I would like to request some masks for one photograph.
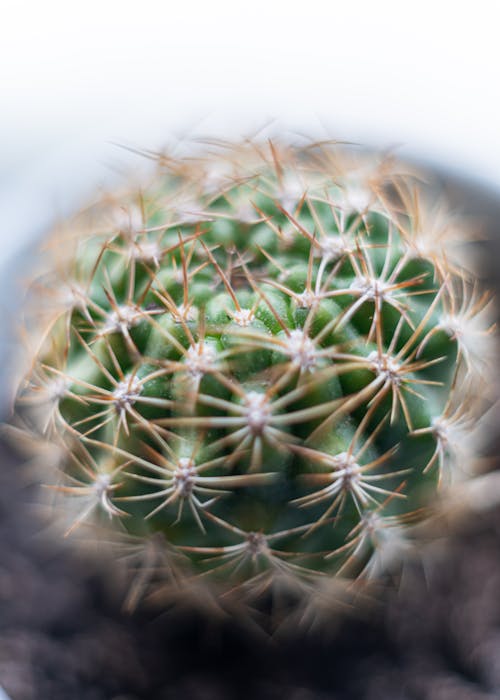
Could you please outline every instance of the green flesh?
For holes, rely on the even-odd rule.
[[[97,465],[125,466],[113,474],[110,501],[130,515],[120,522],[132,536],[161,531],[171,544],[189,548],[223,548],[246,541],[248,554],[242,561],[215,557],[216,550],[183,551],[197,572],[212,568],[214,577],[233,584],[252,576],[256,568],[271,566],[269,556],[242,533],[289,533],[268,541],[268,546],[286,553],[280,560],[320,572],[335,572],[347,561],[352,549],[325,558],[351,541],[361,521],[372,513],[403,518],[423,506],[437,486],[437,470],[424,471],[436,447],[432,434],[413,436],[410,431],[430,427],[432,419],[443,411],[455,371],[458,345],[443,332],[435,333],[420,353],[416,352],[428,332],[437,325],[442,306],[436,298],[436,274],[430,262],[408,256],[401,265],[406,248],[398,230],[383,212],[343,213],[323,200],[337,196],[335,187],[311,195],[284,213],[275,193],[277,184],[267,175],[229,189],[221,197],[201,199],[201,221],[183,222],[162,208],[161,193],[173,187],[167,179],[155,192],[143,192],[144,230],[133,236],[130,231],[96,236],[80,244],[74,264],[75,277],[85,289],[87,303],[58,320],[51,333],[60,345],[69,328],[70,345],[62,365],[51,350],[41,359],[71,379],[59,407],[64,421],[86,437],[81,444]],[[350,451],[361,467],[386,456],[363,475],[385,477],[364,482],[388,493],[368,489],[361,495],[344,483],[317,502],[293,502],[335,483],[336,468],[318,454],[334,457]],[[172,491],[172,472],[180,460],[198,465],[215,460],[200,476],[222,478],[216,482],[199,482],[207,491]],[[245,397],[271,391],[273,403],[290,394],[259,430],[243,407]],[[378,325],[375,300],[359,291],[363,275],[388,280],[397,266],[391,286],[408,281],[408,285],[381,293]],[[397,378],[380,374],[367,359],[385,354],[416,367]],[[117,403],[110,393],[130,375],[140,382],[140,391]],[[189,371],[187,353],[201,340],[210,367]],[[327,239],[333,244],[342,233],[350,251],[326,256]],[[319,278],[320,301],[307,307],[299,299],[309,286],[314,291]],[[115,308],[134,307],[136,316],[118,328]],[[80,482],[87,478],[77,461],[69,459],[65,471]],[[158,260],[130,256],[131,244],[137,250],[159,249]],[[292,343],[302,329],[308,347],[293,354]],[[246,327],[235,321],[241,309],[253,311]],[[250,482],[241,485],[224,478],[252,473]],[[174,307],[187,304],[191,311],[181,320]],[[237,220],[238,205],[247,203],[245,221]],[[371,545],[360,556],[359,571],[370,557]],[[273,473],[259,482],[258,475]]]

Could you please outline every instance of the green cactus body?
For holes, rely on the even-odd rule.
[[[31,332],[39,338],[30,373],[19,391],[16,409],[30,432],[59,447],[61,455],[55,485],[55,512],[63,513],[68,533],[99,523],[112,534],[145,545],[158,532],[167,557],[177,562],[176,586],[187,586],[189,581],[206,581],[218,592],[262,591],[276,580],[312,592],[325,580],[370,578],[407,539],[412,523],[421,519],[438,490],[453,480],[466,478],[473,459],[464,462],[464,436],[481,415],[479,401],[486,374],[489,326],[483,319],[487,300],[477,295],[456,254],[448,219],[430,218],[435,229],[422,230],[414,179],[396,173],[394,164],[354,158],[337,147],[318,146],[314,149],[248,147],[198,160],[159,166],[149,185],[97,203],[56,238],[51,255],[52,272],[37,282],[46,289]],[[208,170],[216,165],[226,170],[215,183]],[[391,199],[386,193],[389,184],[399,193]]]

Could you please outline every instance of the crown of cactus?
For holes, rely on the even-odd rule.
[[[361,581],[377,575],[407,546],[413,524],[424,518],[437,493],[451,482],[471,478],[478,453],[475,437],[483,410],[491,343],[487,296],[479,292],[459,246],[469,236],[439,200],[431,206],[413,177],[390,159],[356,154],[338,145],[321,144],[300,149],[277,144],[247,144],[177,161],[158,155],[156,171],[138,186],[106,196],[63,226],[48,242],[46,272],[35,281],[27,334],[31,346],[30,369],[18,393],[15,409],[24,422],[24,436],[36,445],[40,465],[44,446],[52,470],[40,478],[51,484],[54,511],[64,519],[67,534],[99,525],[115,543],[116,556],[147,560],[147,577],[162,574],[169,587],[181,592],[197,581],[223,596],[259,595],[276,584],[310,594],[342,580]]]

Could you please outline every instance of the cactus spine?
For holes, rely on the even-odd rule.
[[[52,469],[43,478],[53,486],[54,512],[63,518],[67,535],[105,526],[119,556],[124,546],[158,564],[167,591],[183,592],[201,583],[217,597],[257,597],[274,586],[312,598],[340,581],[359,582],[376,576],[409,545],[413,523],[423,519],[436,494],[450,483],[472,477],[477,453],[468,436],[482,416],[491,342],[487,296],[481,295],[460,253],[462,232],[440,201],[434,208],[424,199],[414,176],[400,172],[391,159],[376,159],[328,144],[297,148],[276,144],[222,147],[199,158],[174,161],[160,155],[150,183],[104,198],[64,226],[49,244],[47,271],[34,282],[37,300],[27,325],[31,349],[30,369],[20,387],[15,408],[26,439],[49,447]]]

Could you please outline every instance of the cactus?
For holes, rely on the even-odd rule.
[[[214,601],[255,599],[277,589],[297,600],[318,601],[326,591],[356,588],[396,564],[411,543],[414,529],[450,485],[473,478],[479,450],[470,433],[479,429],[485,406],[493,341],[489,297],[481,292],[461,247],[472,236],[439,198],[433,205],[415,177],[390,158],[356,153],[338,144],[317,144],[301,148],[278,144],[223,145],[197,157],[176,160],[151,153],[157,165],[149,180],[103,198],[59,228],[46,245],[44,269],[32,285],[33,300],[27,303],[26,333],[30,367],[19,387],[15,408],[23,440],[36,446],[38,478],[50,485],[51,505],[67,536],[95,532],[111,542],[112,553],[136,563],[141,590],[150,584],[167,595],[209,594]],[[142,591],[132,588],[131,601]]]

